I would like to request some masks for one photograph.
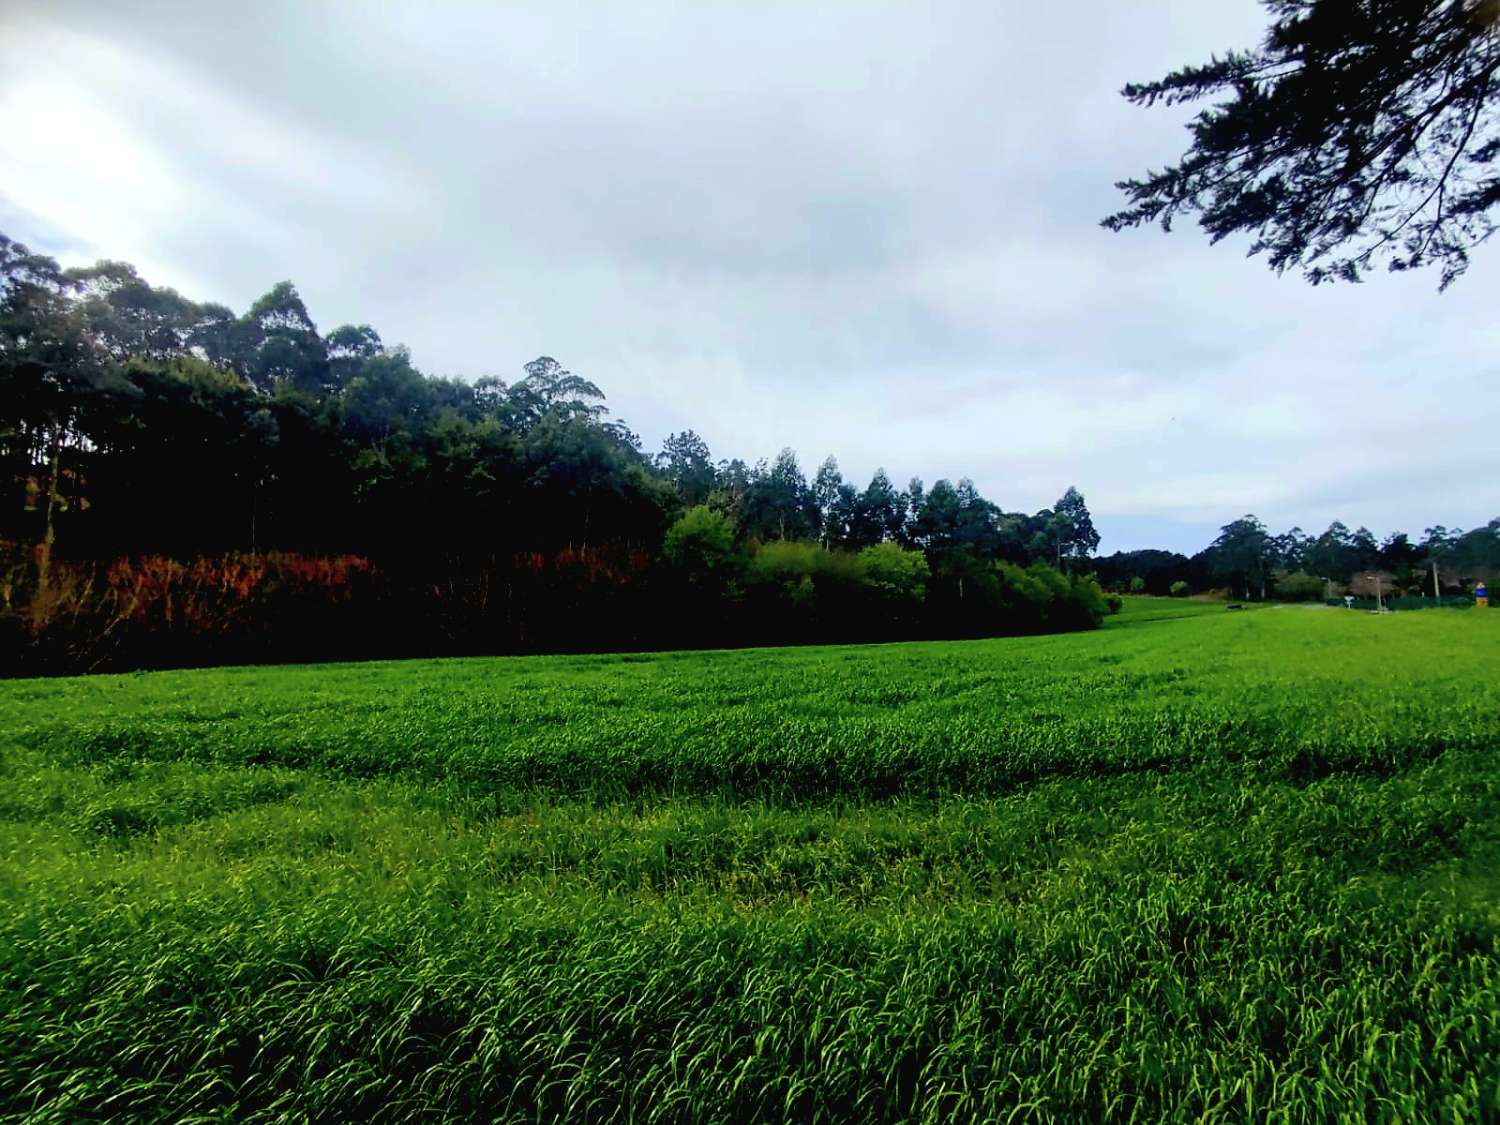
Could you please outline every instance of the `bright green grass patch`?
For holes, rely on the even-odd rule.
[[[1288,608],[1239,613],[1163,599],[1133,601],[1098,634],[947,644],[225,670],[0,683],[0,1113],[38,1120],[575,1119],[703,1120],[880,1119],[1476,1120],[1500,1114],[1500,694],[1494,680],[1500,622],[1479,612],[1375,616]]]

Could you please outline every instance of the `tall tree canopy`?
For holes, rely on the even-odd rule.
[[[1076,487],[1070,486],[1054,506],[1052,524],[1059,559],[1087,559],[1097,551],[1101,538],[1095,529],[1083,496]]]
[[[1274,541],[1260,520],[1253,515],[1247,515],[1225,525],[1212,545],[1206,551],[1215,578],[1225,582],[1237,593],[1241,591],[1247,599],[1257,592],[1264,598],[1268,580],[1275,564]]]
[[[1126,85],[1122,94],[1136,105],[1174,104],[1221,98],[1190,124],[1191,143],[1180,163],[1118,184],[1130,203],[1103,223],[1116,230],[1158,220],[1167,230],[1178,215],[1195,212],[1214,242],[1239,231],[1254,235],[1251,254],[1265,253],[1273,269],[1300,268],[1311,282],[1359,279],[1367,268],[1382,260],[1393,271],[1436,265],[1444,288],[1466,269],[1470,249],[1493,233],[1500,178],[1493,165],[1500,150],[1497,71],[1500,66],[1500,0],[1263,0],[1272,20],[1261,47],[1182,68],[1157,81]]]

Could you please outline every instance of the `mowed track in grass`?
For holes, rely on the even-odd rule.
[[[935,644],[232,669],[0,684],[0,1115],[47,1120],[537,1119],[618,1120],[1277,1119],[1475,1120],[1500,1115],[1500,615],[1458,611],[1373,615],[1289,607],[1227,614],[1218,606],[1143,600],[1095,634]]]

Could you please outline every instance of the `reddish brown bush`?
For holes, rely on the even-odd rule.
[[[96,670],[104,667],[162,663],[195,663],[259,655],[273,646],[293,651],[298,643],[370,607],[381,577],[368,560],[355,556],[315,557],[292,554],[232,554],[183,562],[156,555],[101,564],[53,560],[45,585],[38,582],[36,567],[16,545],[0,545],[0,627],[14,656],[6,671]]]

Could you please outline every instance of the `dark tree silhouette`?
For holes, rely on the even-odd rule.
[[[1493,234],[1500,179],[1493,166],[1500,147],[1496,70],[1500,65],[1500,0],[1264,0],[1272,21],[1261,46],[1180,69],[1157,81],[1126,85],[1122,94],[1136,105],[1174,104],[1219,98],[1189,125],[1192,142],[1180,163],[1118,184],[1130,205],[1102,221],[1114,231],[1158,220],[1167,230],[1179,215],[1195,213],[1214,243],[1239,231],[1252,234],[1251,254],[1265,253],[1272,269],[1299,268],[1313,284],[1328,280],[1356,281],[1377,261],[1396,271],[1437,265],[1443,289],[1466,270],[1470,249]]]

